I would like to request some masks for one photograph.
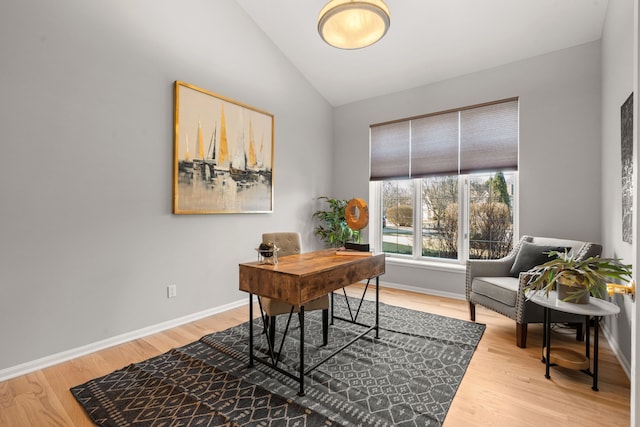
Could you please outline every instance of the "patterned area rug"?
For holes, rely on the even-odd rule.
[[[195,342],[74,387],[70,390],[96,424],[102,426],[382,426],[438,426],[442,424],[475,349],[485,329],[484,325],[406,309],[380,303],[380,338],[375,340],[373,331],[325,363],[305,377],[305,397],[297,396],[299,386],[297,382],[259,363],[248,369],[248,323],[206,336]],[[365,328],[338,320],[329,328],[329,345],[323,348],[321,311],[305,314],[305,358],[307,366],[311,366],[359,334]],[[294,317],[284,344],[280,366],[297,373],[299,324]],[[260,320],[254,322],[255,355],[267,356],[267,344]],[[375,302],[364,301],[357,321],[374,324]],[[349,316],[344,297],[336,296],[336,315]],[[288,316],[278,316],[278,332],[284,331]],[[351,308],[358,308],[358,302],[349,297]],[[276,347],[280,344],[281,335],[276,335]]]

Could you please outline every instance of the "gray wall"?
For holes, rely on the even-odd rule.
[[[602,224],[604,251],[605,256],[622,258],[626,263],[635,264],[632,245],[622,241],[621,214],[621,124],[620,107],[633,91],[633,65],[634,9],[633,0],[617,0],[609,2],[602,40],[602,162],[602,212],[603,220]],[[631,324],[633,317],[633,303],[630,297],[616,295],[613,299],[621,309],[620,315],[605,318],[607,331],[610,335],[609,341],[617,347],[624,367],[629,373],[631,364]],[[638,102],[637,93],[634,97],[634,103]]]
[[[109,1],[23,0],[0,2],[0,265],[0,374],[3,369],[170,320],[246,300],[246,294],[238,292],[237,263],[257,258],[254,250],[263,231],[296,230],[303,232],[305,247],[311,249],[317,244],[309,226],[315,196],[330,193],[332,109],[267,39],[234,1],[113,0]],[[178,79],[266,111],[275,115],[275,201],[273,214],[177,216],[171,214],[173,147],[173,82]],[[176,283],[178,296],[167,300],[165,286]]]
[[[600,104],[601,100],[600,42],[587,44],[403,92],[342,106],[334,110],[334,187],[338,197],[368,197],[368,134],[369,124],[518,96],[520,100],[519,203],[519,230],[521,235],[550,236],[599,242],[602,238],[600,230],[601,222]],[[449,272],[389,263],[384,282],[440,294],[456,294],[461,297],[464,292],[464,272],[459,269]]]

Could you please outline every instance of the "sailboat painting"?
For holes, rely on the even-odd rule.
[[[274,118],[271,114],[183,82],[175,81],[175,87],[173,205],[173,214],[263,213],[273,212],[273,180]]]

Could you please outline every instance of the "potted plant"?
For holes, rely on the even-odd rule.
[[[598,256],[578,260],[566,252],[550,251],[548,255],[554,258],[543,264],[529,270],[530,276],[526,289],[534,291],[543,290],[547,296],[551,290],[557,290],[559,300],[578,303],[588,303],[591,295],[602,299],[607,294],[607,282],[612,279],[616,279],[626,282],[631,280],[632,266],[621,263],[619,259],[613,258],[602,258]]]
[[[336,199],[332,199],[326,196],[320,196],[317,200],[325,200],[329,205],[329,210],[319,210],[313,213],[313,217],[321,221],[314,230],[314,234],[318,236],[325,242],[328,247],[340,247],[344,246],[346,242],[359,242],[360,238],[360,232],[352,229],[348,227],[345,217],[345,210],[348,200]]]

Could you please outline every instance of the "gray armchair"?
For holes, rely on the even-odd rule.
[[[475,306],[480,305],[513,319],[516,323],[516,341],[517,347],[526,348],[527,327],[528,323],[543,323],[543,308],[532,302],[526,300],[524,290],[529,278],[526,270],[545,262],[546,254],[544,259],[539,259],[540,248],[545,246],[549,250],[567,250],[579,259],[600,255],[602,251],[601,245],[589,242],[541,237],[523,236],[506,257],[495,260],[467,260],[465,293],[469,306],[471,322],[476,320]],[[584,317],[560,312],[552,311],[550,320],[554,323],[575,323],[581,326],[584,322]],[[581,340],[583,327],[579,326],[577,332],[577,338]],[[539,258],[532,255],[537,249]]]

